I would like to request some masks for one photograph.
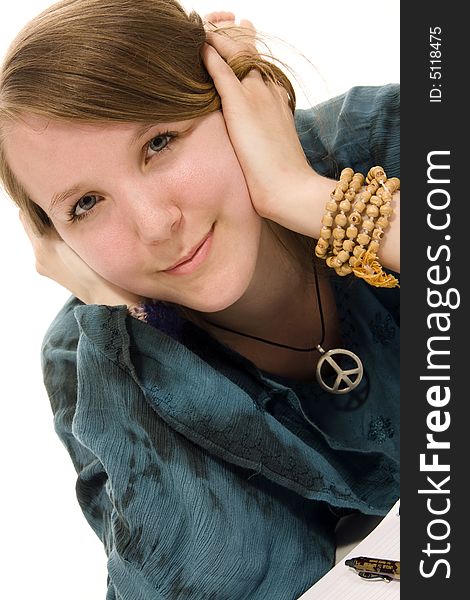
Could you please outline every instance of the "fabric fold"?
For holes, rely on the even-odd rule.
[[[390,488],[396,486],[396,468],[382,453],[356,450],[333,450],[319,429],[312,427],[310,435],[296,436],[268,413],[261,410],[249,395],[181,344],[142,322],[128,317],[124,307],[93,306],[78,306],[74,311],[82,334],[93,347],[93,353],[102,355],[103,364],[97,364],[100,370],[106,371],[106,360],[112,362],[137,384],[154,410],[172,427],[190,440],[224,460],[250,470],[309,499],[325,501],[336,507],[356,509],[369,514],[380,514],[388,508],[390,501]],[[80,369],[81,352],[90,353],[90,347],[82,339],[78,347],[78,363]],[[122,394],[116,387],[120,384],[113,381],[113,401],[120,401]],[[98,414],[107,407],[99,405],[93,408]]]

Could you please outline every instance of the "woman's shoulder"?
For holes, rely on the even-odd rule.
[[[370,167],[376,164],[383,166],[389,176],[399,176],[400,172],[399,152],[400,130],[400,84],[388,84],[381,86],[356,86],[344,93],[309,109],[298,109],[295,114],[297,132],[309,162],[316,171],[327,177],[338,178],[340,171],[348,165],[356,171],[367,173]]]

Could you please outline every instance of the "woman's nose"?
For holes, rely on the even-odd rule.
[[[178,206],[169,198],[165,198],[160,194],[144,192],[136,193],[135,190],[130,201],[126,202],[127,206],[131,206],[129,213],[130,223],[133,227],[138,238],[145,244],[154,244],[169,239],[176,233],[182,218],[182,213]]]

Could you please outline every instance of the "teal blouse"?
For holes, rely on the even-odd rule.
[[[375,290],[356,278],[334,278],[333,283],[345,346],[361,355],[366,374],[363,383],[351,393],[333,397],[313,383],[298,382],[261,371],[251,362],[194,325],[180,318],[170,305],[161,304],[157,328],[128,316],[125,307],[87,306],[71,297],[48,329],[42,349],[44,379],[54,415],[55,428],[70,455],[77,472],[76,495],[86,519],[102,541],[108,557],[108,600],[167,600],[184,598],[198,600],[295,600],[333,565],[335,548],[334,529],[340,515],[353,511],[384,515],[399,496],[399,359],[398,290]],[[356,89],[308,111],[296,111],[298,133],[308,158],[314,169],[333,177],[346,165],[366,173],[369,167],[381,163],[390,176],[399,174],[398,85]]]

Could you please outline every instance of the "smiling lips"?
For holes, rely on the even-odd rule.
[[[203,262],[210,250],[214,229],[214,225],[203,239],[203,240],[184,257],[168,269],[162,271],[169,274],[185,274],[193,271]]]

